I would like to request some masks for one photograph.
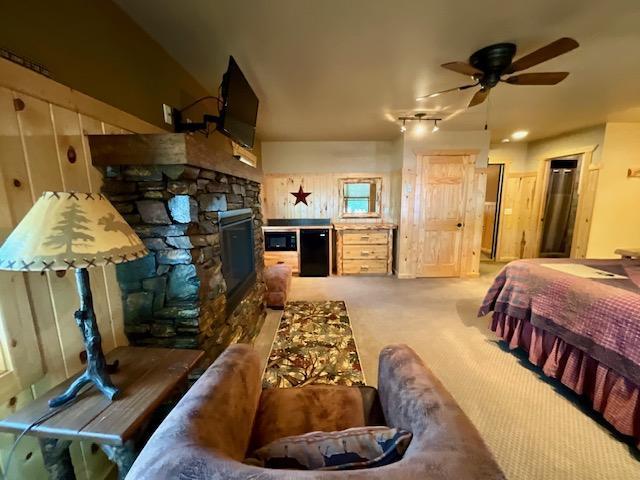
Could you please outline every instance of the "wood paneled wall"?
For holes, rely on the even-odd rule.
[[[16,226],[44,190],[100,191],[101,175],[91,164],[85,134],[125,133],[129,131],[152,134],[161,130],[128,114],[4,60],[0,60],[0,165],[3,183],[0,187],[8,200],[11,224]],[[0,406],[0,416],[5,416],[17,410],[49,388],[79,371],[82,367],[79,354],[84,349],[80,334],[73,318],[78,302],[74,275],[40,274],[23,274],[40,351],[32,354],[41,356],[45,374],[31,386]],[[124,332],[120,292],[113,267],[90,269],[95,309],[105,352],[127,342]],[[31,437],[23,437],[15,451],[7,478],[46,478],[37,441]],[[93,452],[90,444],[74,443],[71,450],[78,478],[102,478],[111,466],[100,451]],[[0,438],[0,450],[3,462],[14,440],[13,435],[3,434]],[[0,302],[12,302],[8,291],[1,291]],[[68,151],[75,151],[75,161],[68,160]]]
[[[335,221],[355,223],[365,223],[394,222],[394,205],[391,201],[392,175],[388,172],[382,173],[298,174],[265,174],[262,191],[263,203],[263,210],[265,218],[330,218]],[[382,177],[381,206],[382,218],[350,218],[340,219],[340,205],[339,178],[356,178],[367,178]],[[297,192],[301,185],[305,192],[312,192],[307,198],[308,205],[301,203],[294,205],[295,199],[290,192]],[[396,184],[399,179],[394,177]]]

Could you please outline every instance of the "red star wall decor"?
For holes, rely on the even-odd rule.
[[[305,193],[302,186],[300,186],[298,191],[296,192],[290,192],[296,199],[294,206],[298,204],[299,203],[303,203],[308,206],[307,200],[307,196],[311,195],[311,192]]]

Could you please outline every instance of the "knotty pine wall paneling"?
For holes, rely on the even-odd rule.
[[[72,90],[46,78],[2,60],[0,64],[0,168],[12,226],[20,221],[44,190],[68,190],[99,192],[102,180],[100,172],[92,166],[85,134],[140,132],[157,133],[160,129],[103,103]],[[39,356],[44,367],[44,374],[28,388],[16,394],[11,400],[0,404],[0,416],[6,416],[22,407],[56,384],[83,369],[79,354],[85,348],[72,315],[78,306],[78,298],[73,271],[62,275],[51,272],[44,275],[34,273],[24,274],[26,292],[35,326],[40,352],[34,352],[35,357]],[[105,352],[128,342],[124,333],[122,306],[114,267],[90,269],[90,275],[96,313]],[[3,472],[6,478],[47,478],[37,440],[26,435],[20,442],[13,456],[9,472]],[[92,449],[90,443],[74,442],[70,448],[78,479],[103,478],[113,466],[101,451]],[[0,434],[0,457],[3,466],[14,439],[14,435]],[[1,303],[6,292],[0,292]]]
[[[394,222],[391,200],[391,176],[389,172],[381,173],[344,173],[336,174],[332,173],[314,174],[265,174],[262,193],[265,218],[330,218],[334,221],[344,223],[369,223]],[[381,218],[340,218],[340,203],[339,178],[359,178],[371,178],[378,177],[382,178],[381,195]],[[295,199],[290,193],[297,191],[301,185],[305,192],[312,192],[307,198],[308,205],[301,203],[294,205]]]

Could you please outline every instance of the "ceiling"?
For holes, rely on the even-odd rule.
[[[259,97],[258,136],[263,140],[383,140],[398,137],[400,128],[392,120],[400,114],[416,111],[443,111],[449,118],[441,125],[443,130],[482,130],[487,117],[493,140],[498,140],[519,129],[529,130],[531,140],[609,121],[640,121],[640,2],[636,0],[542,0],[513,2],[509,0],[319,0],[235,0],[221,1],[199,0],[114,0],[122,8],[210,91],[216,92],[231,53],[235,57]],[[440,63],[457,60],[465,61],[474,50],[493,43],[508,41],[518,44],[518,57],[563,36],[573,37],[581,44],[580,48],[527,71],[569,71],[572,75],[556,86],[518,86],[502,84],[492,91],[489,102],[464,111],[472,92],[456,92],[417,103],[415,96],[467,83],[468,78],[441,68]]]

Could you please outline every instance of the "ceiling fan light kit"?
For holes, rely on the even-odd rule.
[[[417,101],[435,97],[445,93],[461,91],[478,86],[481,87],[473,96],[468,104],[468,108],[481,104],[487,99],[491,89],[500,83],[507,83],[513,85],[555,85],[563,80],[568,76],[570,72],[541,72],[512,75],[513,74],[532,67],[573,50],[579,46],[578,42],[571,38],[563,37],[514,61],[513,60],[517,50],[516,44],[510,43],[499,43],[485,47],[473,53],[469,58],[469,62],[450,62],[440,65],[444,68],[471,77],[475,83],[460,86],[418,97]],[[507,74],[512,76],[504,78]]]

